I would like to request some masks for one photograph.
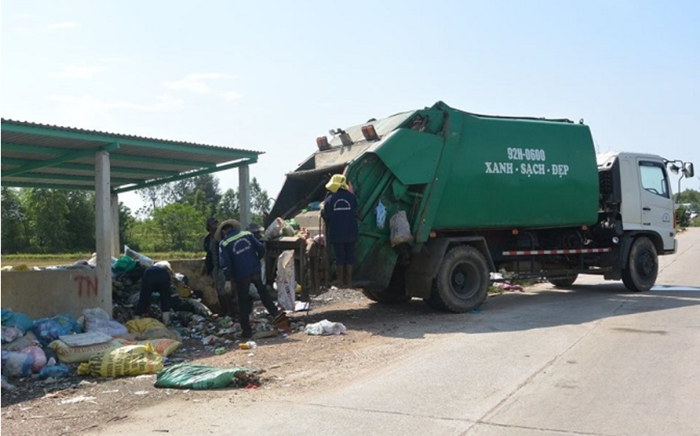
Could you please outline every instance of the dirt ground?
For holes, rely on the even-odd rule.
[[[237,343],[226,344],[227,353],[216,355],[213,346],[204,346],[198,338],[185,340],[182,347],[170,356],[174,360],[223,367],[244,367],[261,371],[261,385],[256,389],[226,389],[203,391],[154,388],[155,375],[110,379],[76,376],[48,383],[37,380],[12,381],[18,388],[12,392],[2,391],[2,435],[77,435],[87,431],[96,431],[112,422],[128,418],[134,411],[167,401],[189,401],[197,403],[227,395],[232,403],[254,401],[290,396],[352,378],[355,374],[379,367],[397,355],[421,344],[416,338],[403,336],[402,325],[419,323],[424,324],[451,322],[461,315],[437,313],[420,300],[398,305],[384,305],[371,302],[357,290],[330,290],[315,298],[309,313],[303,312],[290,315],[293,321],[317,322],[324,319],[345,324],[346,334],[335,336],[313,336],[300,332],[274,338],[256,340],[258,347],[251,350],[240,350]]]

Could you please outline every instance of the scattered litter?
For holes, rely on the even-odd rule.
[[[149,393],[149,391],[136,391],[132,393],[135,395],[140,395],[138,396],[148,395]]]
[[[242,350],[254,349],[257,348],[257,343],[253,341],[246,341],[248,342],[243,342],[239,343],[239,348]]]
[[[64,400],[62,400],[59,404],[63,405],[66,404],[72,404],[84,402],[95,402],[93,401],[97,399],[95,398],[97,397],[80,395],[81,396],[79,396]]]
[[[524,291],[524,288],[520,285],[516,284],[512,284],[508,282],[497,282],[492,285],[495,287],[503,289],[505,291],[516,291],[520,292]]]
[[[307,311],[310,309],[310,302],[298,301],[296,301],[295,304],[294,308],[294,312],[298,312]]]
[[[12,390],[16,389],[16,387],[8,382],[8,381],[4,376],[1,377],[2,383],[2,387],[1,385],[2,390]]]
[[[306,334],[313,335],[338,335],[342,334],[347,330],[345,326],[341,323],[337,322],[331,322],[325,319],[319,322],[311,324],[307,324],[304,330]]]

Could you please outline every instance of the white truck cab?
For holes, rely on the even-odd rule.
[[[656,155],[621,152],[598,154],[597,160],[599,171],[607,173],[605,187],[611,194],[610,198],[617,211],[618,233],[621,246],[622,263],[621,276],[626,286],[632,290],[647,290],[654,284],[658,270],[658,256],[675,253],[677,246],[675,227],[675,207],[669,173],[682,173],[679,177],[694,177],[693,163],[668,160]]]

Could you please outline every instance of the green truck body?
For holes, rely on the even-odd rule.
[[[626,242],[613,244],[614,238],[624,235],[620,216],[619,167],[599,168],[590,129],[586,125],[565,120],[487,116],[458,111],[439,101],[431,107],[404,113],[338,131],[328,147],[315,153],[295,171],[289,174],[269,217],[292,218],[310,202],[322,200],[325,194],[323,187],[332,174],[344,172],[358,200],[359,240],[356,247],[355,279],[368,297],[381,302],[403,301],[412,297],[420,297],[439,308],[455,311],[467,310],[484,301],[489,272],[507,270],[517,277],[537,276],[548,277],[555,283],[566,284],[580,272],[597,272],[615,280],[624,275],[635,234]],[[414,242],[393,246],[390,242],[390,219],[397,211],[406,211]],[[511,252],[541,249],[570,251],[541,257],[512,258]],[[377,205],[385,206],[387,219],[383,226],[377,220]],[[669,252],[663,242],[649,235],[658,252]],[[611,192],[601,192],[601,179],[612,181],[603,187]],[[368,133],[362,129],[368,124],[374,128]]]

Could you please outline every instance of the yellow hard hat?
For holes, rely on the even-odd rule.
[[[340,174],[336,174],[331,177],[329,182],[325,185],[326,189],[331,192],[334,193],[338,191],[338,189],[342,188],[347,190],[348,188],[345,175]]]

